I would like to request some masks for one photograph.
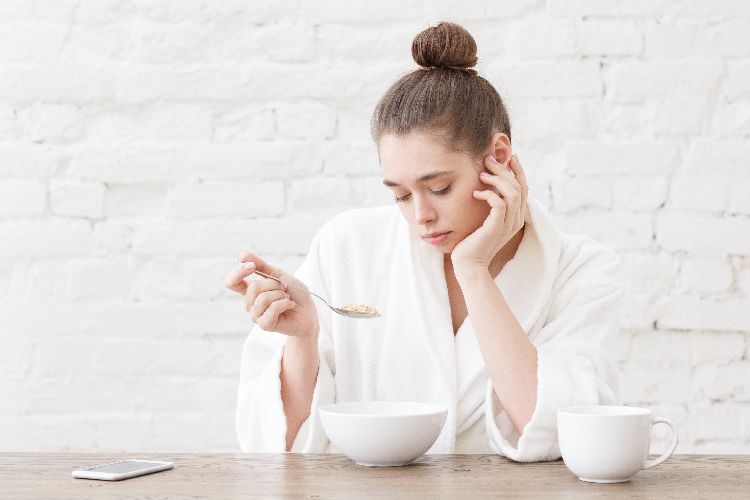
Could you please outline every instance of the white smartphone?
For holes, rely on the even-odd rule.
[[[76,478],[103,480],[120,480],[171,469],[173,468],[173,463],[169,462],[165,462],[144,460],[127,460],[73,471],[72,476]]]

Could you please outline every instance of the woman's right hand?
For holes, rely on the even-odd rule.
[[[319,328],[317,311],[310,295],[269,278],[248,281],[244,280],[256,270],[306,289],[305,285],[293,276],[276,267],[271,266],[258,257],[248,252],[242,252],[240,259],[243,263],[228,274],[224,281],[226,287],[244,296],[244,306],[251,316],[252,321],[266,331],[272,331],[303,339],[317,339]]]

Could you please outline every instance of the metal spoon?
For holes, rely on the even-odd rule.
[[[334,307],[327,303],[327,301],[318,295],[308,290],[282,280],[256,270],[253,272],[264,277],[272,279],[310,294],[324,302],[332,311],[343,316],[360,319],[370,319],[381,316],[378,313],[372,314],[338,308]],[[235,259],[238,263],[246,264],[236,257]]]

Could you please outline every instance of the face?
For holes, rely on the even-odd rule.
[[[486,201],[473,199],[473,190],[485,190],[489,187],[479,181],[479,173],[483,170],[482,159],[473,158],[466,153],[450,150],[429,133],[411,133],[404,136],[386,135],[381,138],[379,146],[381,165],[385,177],[384,184],[391,189],[401,212],[415,233],[440,253],[449,254],[458,243],[481,226],[489,214],[490,206]]]

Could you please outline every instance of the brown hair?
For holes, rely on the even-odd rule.
[[[493,86],[473,69],[477,61],[477,48],[474,38],[462,27],[453,23],[441,22],[437,26],[428,28],[417,35],[412,44],[412,58],[422,67],[403,76],[383,95],[375,109],[371,123],[371,134],[377,145],[386,133],[402,136],[414,131],[427,131],[439,133],[448,147],[457,150],[462,150],[474,156],[483,156],[493,135],[499,131],[511,137],[509,116],[500,96]]]

